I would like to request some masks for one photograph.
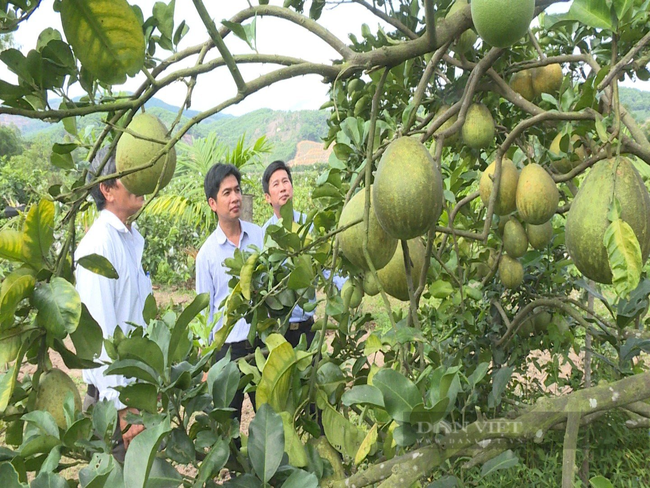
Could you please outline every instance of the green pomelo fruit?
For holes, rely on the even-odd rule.
[[[437,134],[444,131],[448,129],[456,122],[458,117],[456,113],[454,115],[445,121],[433,134]],[[444,139],[444,144],[445,146],[453,144],[458,138],[458,132],[456,132],[449,136]],[[446,105],[442,105],[436,113],[434,120],[435,120],[442,116],[451,106]],[[433,150],[435,150],[435,146],[432,145]],[[431,154],[433,155],[433,151]]]
[[[541,250],[545,249],[547,245],[551,242],[553,235],[553,228],[551,220],[550,220],[542,224],[537,225],[533,224],[526,224],[526,233],[529,243],[534,249]]]
[[[116,152],[116,168],[118,173],[149,164],[164,146],[163,142],[167,140],[167,128],[157,117],[151,114],[145,113],[134,117],[128,126],[129,130],[148,139],[158,140],[162,142],[156,142],[136,137],[128,133],[124,133],[118,142]],[[159,157],[153,165],[145,169],[130,174],[121,178],[122,183],[132,193],[136,195],[145,195],[153,192],[160,178],[160,189],[164,188],[170,181],[174,173],[176,162],[176,153],[173,147],[166,155]]]
[[[466,114],[466,118],[461,131],[463,141],[472,148],[477,149],[485,148],[493,143],[495,135],[495,124],[492,116],[488,108],[484,104],[476,103],[469,106]]]
[[[528,247],[528,240],[523,226],[514,218],[508,221],[505,225],[503,239],[504,248],[509,257],[518,258],[524,255]]]
[[[581,186],[568,213],[565,228],[565,237],[567,249],[574,263],[583,275],[599,283],[609,284],[612,280],[607,251],[604,244],[604,235],[610,223],[608,216],[610,207],[615,197],[621,204],[621,217],[633,230],[640,246],[642,258],[644,264],[650,252],[650,197],[641,177],[630,161],[625,158],[613,158],[596,163],[590,171]]]
[[[39,382],[34,407],[35,410],[41,410],[49,412],[53,417],[57,424],[62,429],[66,429],[67,426],[63,407],[66,396],[68,392],[72,393],[74,401],[75,411],[81,411],[82,404],[79,392],[72,379],[65,373],[58,369],[52,369],[41,376]]]
[[[576,134],[572,134],[567,152],[570,153],[574,153],[578,157],[573,159],[566,157],[560,159],[552,159],[551,164],[556,171],[561,174],[567,173],[577,166],[580,162],[586,158],[586,153],[584,147],[580,143],[580,137]],[[552,142],[549,148],[549,153],[556,158],[558,158],[564,154],[560,146],[563,135],[560,131]]]
[[[401,242],[397,247],[394,255],[390,261],[385,267],[378,271],[378,278],[386,293],[402,301],[409,301],[409,296],[402,247]],[[418,285],[425,260],[426,248],[420,239],[416,238],[408,241],[409,254],[411,263],[411,275],[415,289]]]
[[[502,283],[506,288],[513,289],[519,287],[523,282],[524,272],[522,264],[518,260],[507,255],[502,255],[499,262],[498,271],[499,277]]]
[[[386,149],[378,165],[372,190],[373,194],[373,203],[377,219],[386,232],[392,237],[400,239],[409,239],[422,235],[435,225],[442,211],[443,192],[442,177],[426,147],[416,139],[409,137],[401,137],[391,142]]]
[[[498,235],[502,237],[505,227],[506,223],[511,219],[511,216],[507,215],[502,215],[504,216],[499,216],[499,219],[497,229]]]
[[[363,290],[366,295],[371,296],[375,296],[380,292],[379,285],[377,281],[371,272],[366,272],[364,276],[363,285]]]
[[[544,93],[555,95],[559,90],[563,80],[563,76],[562,69],[560,64],[555,63],[541,67],[533,68],[532,77],[532,86],[536,97]]]
[[[374,200],[371,189],[370,208],[368,232],[368,252],[372,262],[376,269],[384,267],[390,260],[394,253],[398,243],[396,239],[388,235],[384,230],[377,219],[374,208]],[[342,252],[349,261],[363,270],[369,270],[363,251],[363,243],[365,227],[361,222],[338,234],[338,241]],[[339,229],[353,222],[363,218],[365,207],[365,189],[356,193],[343,209],[339,222]]]
[[[459,37],[454,44],[456,52],[464,54],[472,48],[477,39],[477,34],[471,29],[467,29]],[[468,6],[468,2],[465,0],[456,0],[449,10],[446,16],[447,19],[452,17],[456,13],[464,10]]]
[[[363,290],[360,284],[356,283],[355,280],[348,279],[344,284],[341,290],[341,296],[343,300],[344,304],[346,308],[357,308],[361,303],[363,296]]]
[[[539,225],[551,219],[556,212],[559,201],[559,193],[553,179],[546,170],[536,163],[531,163],[524,167],[519,176],[516,194],[516,205],[520,218],[527,223]]]
[[[514,74],[511,79],[509,84],[512,89],[524,98],[529,101],[533,100],[535,96],[535,92],[533,88],[532,81],[532,70],[523,70]]]
[[[542,334],[546,332],[549,324],[551,323],[552,317],[551,313],[545,309],[535,309],[534,312],[535,314],[533,318],[534,327],[536,332]]]
[[[516,209],[516,193],[519,173],[515,165],[508,158],[503,158],[500,179],[500,185],[494,209],[494,213],[498,215],[506,215],[512,212]],[[490,164],[480,177],[479,190],[483,205],[487,206],[493,189],[493,180],[496,167],[496,161]]]
[[[523,320],[518,329],[516,335],[520,337],[527,337],[531,336],[534,332],[534,323],[533,319],[529,316]]]
[[[502,48],[509,47],[523,37],[527,32],[534,15],[535,0],[471,0],[471,13],[475,28],[482,39],[492,46]]]

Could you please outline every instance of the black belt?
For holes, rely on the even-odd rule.
[[[307,320],[300,322],[290,322],[289,325],[289,330],[302,330],[308,328],[310,331],[314,323],[313,315],[311,318],[310,316]]]
[[[87,387],[87,395],[94,398],[98,398],[99,396],[99,392],[97,388],[92,384],[88,384]]]

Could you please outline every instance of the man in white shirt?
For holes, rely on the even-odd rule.
[[[280,211],[283,205],[293,198],[293,187],[290,169],[283,161],[278,160],[269,164],[262,175],[262,184],[266,202],[272,206],[273,214],[262,227],[264,233],[269,226],[277,224],[280,218]],[[307,344],[310,345],[316,333],[311,329],[314,324],[314,312],[306,312],[296,304],[289,319],[289,327],[285,334],[285,339],[294,347],[298,344],[302,334],[306,335]],[[293,210],[294,223],[305,223],[306,216],[300,212]],[[335,275],[333,280],[335,285],[340,289],[346,279]],[[329,271],[325,269],[324,276],[329,278]]]
[[[118,275],[117,279],[108,278],[80,266],[75,269],[76,287],[82,301],[101,328],[106,339],[112,337],[117,326],[127,335],[133,328],[132,323],[144,325],[143,312],[145,300],[151,292],[151,282],[142,269],[142,259],[144,239],[130,219],[142,206],[145,199],[141,196],[135,196],[126,189],[118,178],[101,182],[90,190],[100,214],[79,244],[75,253],[75,260],[94,253],[103,256],[113,265]],[[118,410],[118,424],[115,437],[117,444],[112,452],[121,463],[132,439],[143,430],[143,425],[129,425],[125,418],[129,411],[137,413],[136,409],[128,409],[119,399],[119,393],[114,387],[127,385],[133,381],[120,375],[104,375],[107,366],[84,370],[83,379],[89,385],[84,405],[85,409],[98,401],[105,400],[112,402]],[[88,182],[98,177],[116,173],[115,156],[111,155],[99,174],[99,168],[107,154],[109,148],[102,148],[95,157],[88,174]],[[98,361],[110,362],[104,347]]]
[[[263,245],[263,230],[258,226],[240,219],[242,201],[241,190],[241,174],[235,166],[228,164],[215,164],[206,174],[204,185],[206,198],[211,209],[218,217],[217,227],[201,247],[196,257],[196,290],[198,294],[207,292],[210,298],[208,320],[210,324],[221,303],[230,294],[228,283],[231,277],[223,263],[225,259],[233,257],[236,248],[244,250],[253,245],[260,249]],[[224,346],[215,355],[214,362],[223,358],[230,348],[232,361],[253,352],[253,347],[247,340],[251,325],[242,318],[236,324],[226,339]],[[244,395],[242,391],[238,390],[230,406],[236,410],[235,417],[240,418]],[[221,316],[217,321],[211,334],[211,339],[224,323]],[[254,394],[250,394],[251,400],[254,406]]]

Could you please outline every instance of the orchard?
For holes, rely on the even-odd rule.
[[[63,123],[67,134],[51,148],[51,161],[72,183],[54,186],[0,230],[0,257],[9,268],[0,288],[0,477],[5,486],[91,487],[254,486],[313,487],[595,486],[650,486],[647,458],[650,426],[649,308],[650,200],[650,133],[619,102],[619,82],[650,79],[650,2],[646,0],[388,0],[251,2],[229,19],[215,25],[219,7],[201,0],[157,2],[151,13],[125,0],[56,0],[50,16],[60,16],[62,28],[34,32],[28,54],[8,47],[0,58],[18,81],[0,81],[0,113]],[[267,247],[229,258],[230,294],[223,303],[224,325],[210,342],[205,339],[207,295],[198,295],[182,310],[165,309],[150,296],[143,311],[147,326],[106,339],[74,289],[74,270],[78,265],[110,278],[117,275],[111,263],[96,254],[74,261],[74,249],[83,233],[82,216],[90,209],[88,163],[103,146],[117,152],[117,175],[133,193],[149,195],[143,213],[163,197],[177,166],[176,146],[192,127],[266,87],[303,75],[318,76],[329,86],[327,146],[334,151],[312,190],[306,223],[293,225],[290,204],[283,207],[281,223],[268,228]],[[140,412],[129,420],[145,427],[128,448],[124,466],[112,458],[110,442],[118,418],[114,405],[102,401],[84,415],[76,385],[50,362],[54,350],[70,370],[94,368],[103,345],[112,361],[106,372],[138,380],[120,390],[120,401]],[[145,103],[174,82],[187,85],[180,107],[192,107],[195,84],[217,70],[229,73],[237,89],[190,119],[181,112],[168,127],[144,109]],[[256,41],[255,24],[269,19],[296,26],[335,49],[339,57],[328,63],[268,53]],[[337,38],[319,22],[324,8],[343,16],[352,3],[363,8],[385,27],[361,26],[362,37]],[[239,318],[252,323],[250,341],[259,336],[264,344],[244,360],[210,362]],[[293,307],[318,308],[315,342],[293,347],[282,337]],[[42,2],[11,0],[2,3],[1,33],[19,31]],[[244,435],[228,407],[238,388],[256,392],[256,414]],[[190,47],[183,42],[189,27],[178,13],[197,11],[205,40]],[[81,116],[101,116],[101,130],[91,133],[76,128]],[[114,88],[143,73],[141,87],[127,95]],[[226,42],[232,35],[246,41],[252,50],[232,53]],[[268,73],[247,80],[243,66],[273,65]],[[333,284],[334,275],[350,277],[340,292]],[[382,312],[365,307],[374,294]],[[379,313],[388,321],[385,329],[374,326]],[[72,86],[85,92],[81,98],[69,95]]]

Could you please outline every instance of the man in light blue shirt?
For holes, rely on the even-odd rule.
[[[269,226],[277,224],[280,218],[280,210],[293,196],[292,176],[289,167],[282,161],[274,161],[267,166],[262,177],[262,185],[266,202],[272,206],[273,214],[261,228],[265,233]],[[312,331],[314,312],[306,312],[296,304],[289,319],[289,328],[285,334],[285,338],[294,348],[298,343],[302,334],[306,334],[307,344],[310,345],[316,333]],[[293,210],[294,222],[299,223],[305,223],[306,216],[300,212]],[[340,289],[347,279],[335,276],[333,282]],[[329,278],[329,271],[325,269],[324,276]]]
[[[209,293],[210,299],[208,317],[209,323],[222,311],[217,309],[230,292],[228,284],[230,277],[224,264],[224,260],[233,256],[236,248],[244,250],[254,245],[261,250],[263,243],[263,230],[258,226],[240,219],[242,200],[240,182],[241,184],[241,174],[235,166],[228,164],[216,164],[205,174],[204,189],[208,204],[218,218],[217,228],[206,240],[197,254],[196,265],[196,293]],[[236,324],[226,339],[224,346],[215,355],[214,362],[223,358],[230,348],[232,361],[245,356],[253,351],[253,347],[247,339],[251,325],[242,318]],[[238,390],[230,406],[236,410],[236,417],[240,418],[244,395],[242,391]],[[223,324],[223,318],[219,317],[211,333],[211,339]],[[251,401],[254,406],[254,394],[251,394]]]

